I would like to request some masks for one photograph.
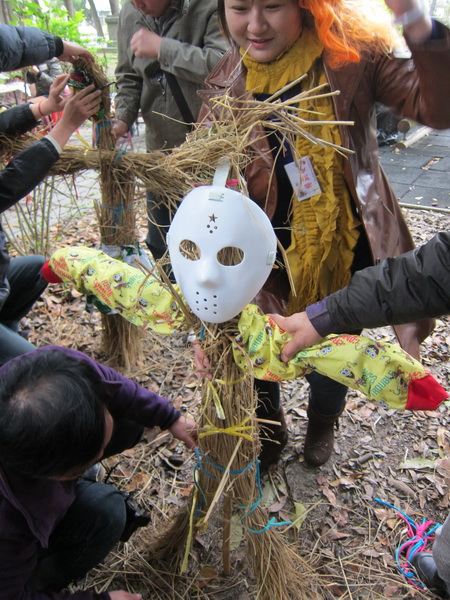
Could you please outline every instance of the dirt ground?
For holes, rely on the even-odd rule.
[[[434,412],[398,412],[380,407],[355,392],[349,392],[346,411],[340,420],[334,455],[328,464],[316,469],[308,469],[303,462],[302,447],[306,425],[307,387],[303,379],[283,384],[283,401],[289,428],[289,443],[277,468],[262,479],[264,505],[278,521],[295,521],[285,534],[293,548],[311,567],[319,591],[311,592],[310,598],[368,600],[380,598],[407,599],[431,598],[431,594],[413,587],[395,566],[395,550],[407,539],[405,525],[395,510],[377,502],[378,498],[404,511],[416,522],[426,518],[440,523],[446,518],[450,501],[450,436],[448,407],[444,404]],[[136,502],[152,514],[152,522],[147,531],[141,530],[126,544],[120,544],[101,566],[74,589],[124,589],[142,593],[144,599],[176,599],[243,600],[259,598],[238,518],[232,520],[232,540],[231,575],[222,575],[220,514],[206,531],[196,533],[186,572],[180,574],[179,564],[169,559],[155,560],[148,551],[155,535],[169,525],[174,514],[184,506],[192,489],[194,458],[182,445],[173,441],[168,433],[148,431],[145,440],[138,447],[105,463],[108,480],[123,489],[133,492]],[[103,361],[108,360],[101,352],[101,324],[98,313],[89,314],[84,309],[84,299],[74,290],[51,285],[26,323],[31,330],[30,340],[39,346],[54,343],[79,349]],[[186,348],[184,336],[159,337],[150,335],[145,340],[145,355],[130,375],[195,416],[199,398],[190,349]],[[450,334],[448,319],[438,320],[434,332],[423,344],[423,362],[444,386],[450,390],[449,354]],[[448,230],[450,218],[445,214],[422,211],[407,211],[406,215],[417,244],[421,244],[439,230]],[[65,227],[66,240],[91,246],[97,241],[94,216]],[[394,341],[391,328],[383,328],[366,334],[380,340]]]

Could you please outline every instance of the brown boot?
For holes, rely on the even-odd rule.
[[[265,417],[267,420],[276,421],[280,424],[261,424],[261,434],[260,438],[261,444],[261,449],[259,457],[261,471],[267,471],[271,465],[276,463],[279,459],[282,451],[286,445],[288,440],[288,432],[283,409],[279,408],[276,412]]]
[[[330,416],[319,415],[309,406],[307,411],[308,419],[308,423],[304,446],[304,457],[309,466],[320,466],[328,461],[332,453],[334,445],[334,430],[338,423],[338,418],[343,413],[343,408],[338,414]]]

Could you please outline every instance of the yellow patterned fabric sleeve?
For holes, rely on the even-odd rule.
[[[233,354],[236,362],[246,373],[252,373],[256,378],[273,381],[283,381],[306,375],[314,370],[352,388],[360,391],[370,398],[396,409],[432,410],[448,396],[446,392],[421,364],[408,355],[398,346],[386,343],[380,344],[364,337],[347,335],[331,336],[319,344],[301,351],[288,363],[281,362],[279,358],[283,346],[290,339],[290,335],[283,331],[255,305],[248,305],[241,314],[238,324],[238,332],[233,341]],[[72,283],[79,292],[95,295],[100,301],[137,326],[167,335],[188,328],[186,317],[170,291],[160,280],[145,274],[134,267],[110,257],[101,251],[84,247],[75,247],[57,250],[49,260],[49,267],[62,281]]]
[[[282,348],[292,336],[280,329],[271,318],[261,313],[260,309],[254,305],[248,305],[241,314],[238,325],[239,333],[233,343],[233,352],[236,363],[245,371],[254,373],[255,378],[272,381],[280,381],[292,379],[315,371],[324,375],[349,387],[360,391],[369,398],[395,409],[432,410],[449,395],[426,370],[422,365],[396,345],[387,343],[378,343],[362,336],[349,335],[329,336],[320,343],[298,352],[292,360],[285,364],[279,359]]]
[[[161,281],[127,264],[112,258],[98,250],[85,247],[72,247],[56,251],[49,260],[50,267],[63,281],[71,283],[82,293],[95,295],[99,300],[133,324],[166,335],[188,328],[184,315],[171,293]]]

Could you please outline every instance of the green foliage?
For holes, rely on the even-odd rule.
[[[79,26],[84,19],[84,13],[80,10],[75,12],[74,18],[69,18],[67,10],[56,7],[54,4],[45,0],[40,0],[41,7],[29,0],[11,0],[13,11],[15,18],[11,23],[17,25],[22,25],[33,26],[58,36],[65,40],[73,41],[82,44],[85,42],[84,37],[79,32]]]

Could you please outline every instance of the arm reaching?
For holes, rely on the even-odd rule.
[[[187,447],[193,450],[196,448],[197,434],[197,428],[196,423],[192,420],[184,416],[182,416],[174,422],[168,429],[174,437],[185,443]]]
[[[418,44],[428,40],[432,32],[432,21],[429,12],[428,5],[422,0],[385,0],[387,7],[394,13],[394,21],[403,26],[403,31],[411,42]]]
[[[65,105],[62,117],[48,135],[57,142],[62,147],[66,144],[72,134],[79,127],[89,118],[98,112],[100,105],[101,90],[95,89],[92,84],[71,97]]]
[[[30,108],[36,120],[40,120],[43,116],[47,116],[53,113],[62,111],[67,101],[61,95],[70,76],[62,74],[55,78],[55,80],[51,86],[48,98],[45,99],[36,104],[31,104]]]
[[[294,337],[284,346],[281,355],[282,361],[289,362],[298,351],[304,348],[318,343],[322,340],[322,336],[318,333],[311,323],[305,311],[288,317],[284,317],[277,314],[273,314],[267,315],[282,329]]]
[[[280,358],[281,352],[286,343],[290,341],[291,336],[280,328],[269,316],[262,314],[259,308],[253,305],[248,305],[241,314],[238,325],[239,333],[233,343],[233,352],[236,363],[245,371],[251,369],[256,378],[271,381],[280,381],[292,379],[315,371],[349,387],[358,390],[371,399],[396,409],[423,410],[433,410],[449,395],[420,363],[396,345],[387,343],[379,343],[366,337],[346,334],[327,337],[320,343],[300,351],[288,362],[283,362]]]
[[[63,52],[57,58],[61,61],[65,61],[73,63],[76,58],[82,58],[94,62],[94,58],[92,54],[87,50],[78,44],[74,42],[68,41],[63,41]]]

